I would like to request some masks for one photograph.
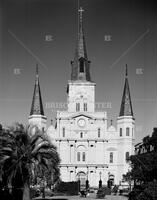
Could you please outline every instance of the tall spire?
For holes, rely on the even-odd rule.
[[[84,11],[82,7],[80,7],[79,11],[78,9],[79,17],[79,23],[78,38],[78,46],[76,50],[76,53],[79,59],[80,58],[82,57],[87,59],[87,54],[85,40],[83,28],[83,13]]]
[[[75,52],[74,61],[71,62],[72,67],[71,80],[78,80],[91,81],[89,67],[90,69],[90,61],[88,61],[87,52],[86,47],[84,34],[83,27],[83,11],[84,11],[81,6],[78,11],[78,20],[79,18],[78,27],[78,39],[76,48]]]
[[[124,87],[122,100],[121,105],[120,112],[119,116],[121,117],[122,116],[133,116],[133,112],[131,98],[129,86],[128,77],[128,69],[126,64],[125,80],[125,83]]]
[[[36,65],[36,76],[34,90],[32,104],[31,108],[30,115],[43,115],[44,117],[44,113],[42,101],[40,87],[39,80],[38,65]]]

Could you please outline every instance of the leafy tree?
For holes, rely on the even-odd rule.
[[[56,168],[58,171],[58,166],[60,161],[59,156],[54,145],[50,144],[46,138],[44,137],[44,133],[37,128],[36,127],[35,132],[32,136],[32,128],[26,128],[21,124],[17,124],[13,127],[12,127],[7,130],[2,130],[0,133],[0,140],[1,144],[0,149],[0,176],[3,187],[8,187],[8,185],[12,185],[12,194],[16,200],[30,200],[30,188],[31,178],[34,179],[36,175],[39,170],[44,177],[44,171],[51,168],[55,170]]]
[[[144,137],[143,140],[143,145],[146,150],[146,152],[150,152],[150,148],[151,142],[149,134],[148,136]]]
[[[128,182],[129,186],[129,190],[131,191],[131,183],[133,180],[132,174],[129,170],[126,174],[123,174],[123,180],[127,182]]]
[[[152,136],[150,140],[155,152],[157,152],[157,128],[154,128],[153,131]]]
[[[136,199],[148,199],[148,200],[152,199],[156,199],[157,194],[156,185],[157,185],[155,181],[157,180],[157,128],[154,128],[153,131],[152,136],[147,136],[143,138],[143,143],[138,147],[144,149],[144,151],[138,151],[138,154],[130,156],[131,166],[131,172],[130,172],[125,175],[124,175],[126,179],[129,178],[134,181],[135,188],[130,194],[129,200]],[[152,184],[155,189],[149,186]]]

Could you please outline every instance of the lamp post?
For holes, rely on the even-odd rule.
[[[111,183],[110,176],[110,172],[108,172],[108,178],[107,185],[110,190],[111,188]]]
[[[88,191],[89,187],[89,183],[88,176],[88,172],[87,170],[87,174],[86,187],[86,191]]]
[[[102,188],[102,183],[101,176],[102,172],[99,173],[100,177],[99,184],[99,188]]]
[[[80,191],[80,174],[78,172],[78,194]]]

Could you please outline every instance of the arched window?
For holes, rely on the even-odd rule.
[[[110,152],[110,163],[113,163],[113,152]]]
[[[84,111],[87,111],[87,103],[84,103]]]
[[[80,73],[84,73],[84,59],[82,57],[79,61],[80,65]]]
[[[62,132],[64,138],[65,136],[65,128],[63,126]]]
[[[100,128],[98,128],[98,138],[100,138]]]
[[[86,150],[85,146],[81,145],[77,148],[77,162],[85,162],[86,160]]]
[[[130,157],[129,152],[126,152],[125,157],[127,163],[129,160],[129,155]]]
[[[122,128],[120,128],[120,137],[122,137]]]
[[[77,152],[77,160],[79,163],[80,159],[80,152]]]
[[[130,134],[130,128],[128,126],[126,129],[126,136],[129,136]]]
[[[80,138],[83,138],[83,133],[81,131],[80,136]]]
[[[84,163],[85,159],[85,152],[83,152],[82,155],[82,160]]]
[[[80,111],[80,103],[76,103],[76,110],[77,112]]]

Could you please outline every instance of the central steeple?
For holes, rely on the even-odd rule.
[[[72,67],[71,80],[75,81],[79,80],[86,81],[91,81],[89,67],[90,69],[90,61],[88,60],[86,47],[85,40],[84,32],[83,27],[83,11],[84,11],[81,6],[80,9],[78,11],[79,20],[78,36],[77,46],[76,47],[74,59],[71,63]]]

